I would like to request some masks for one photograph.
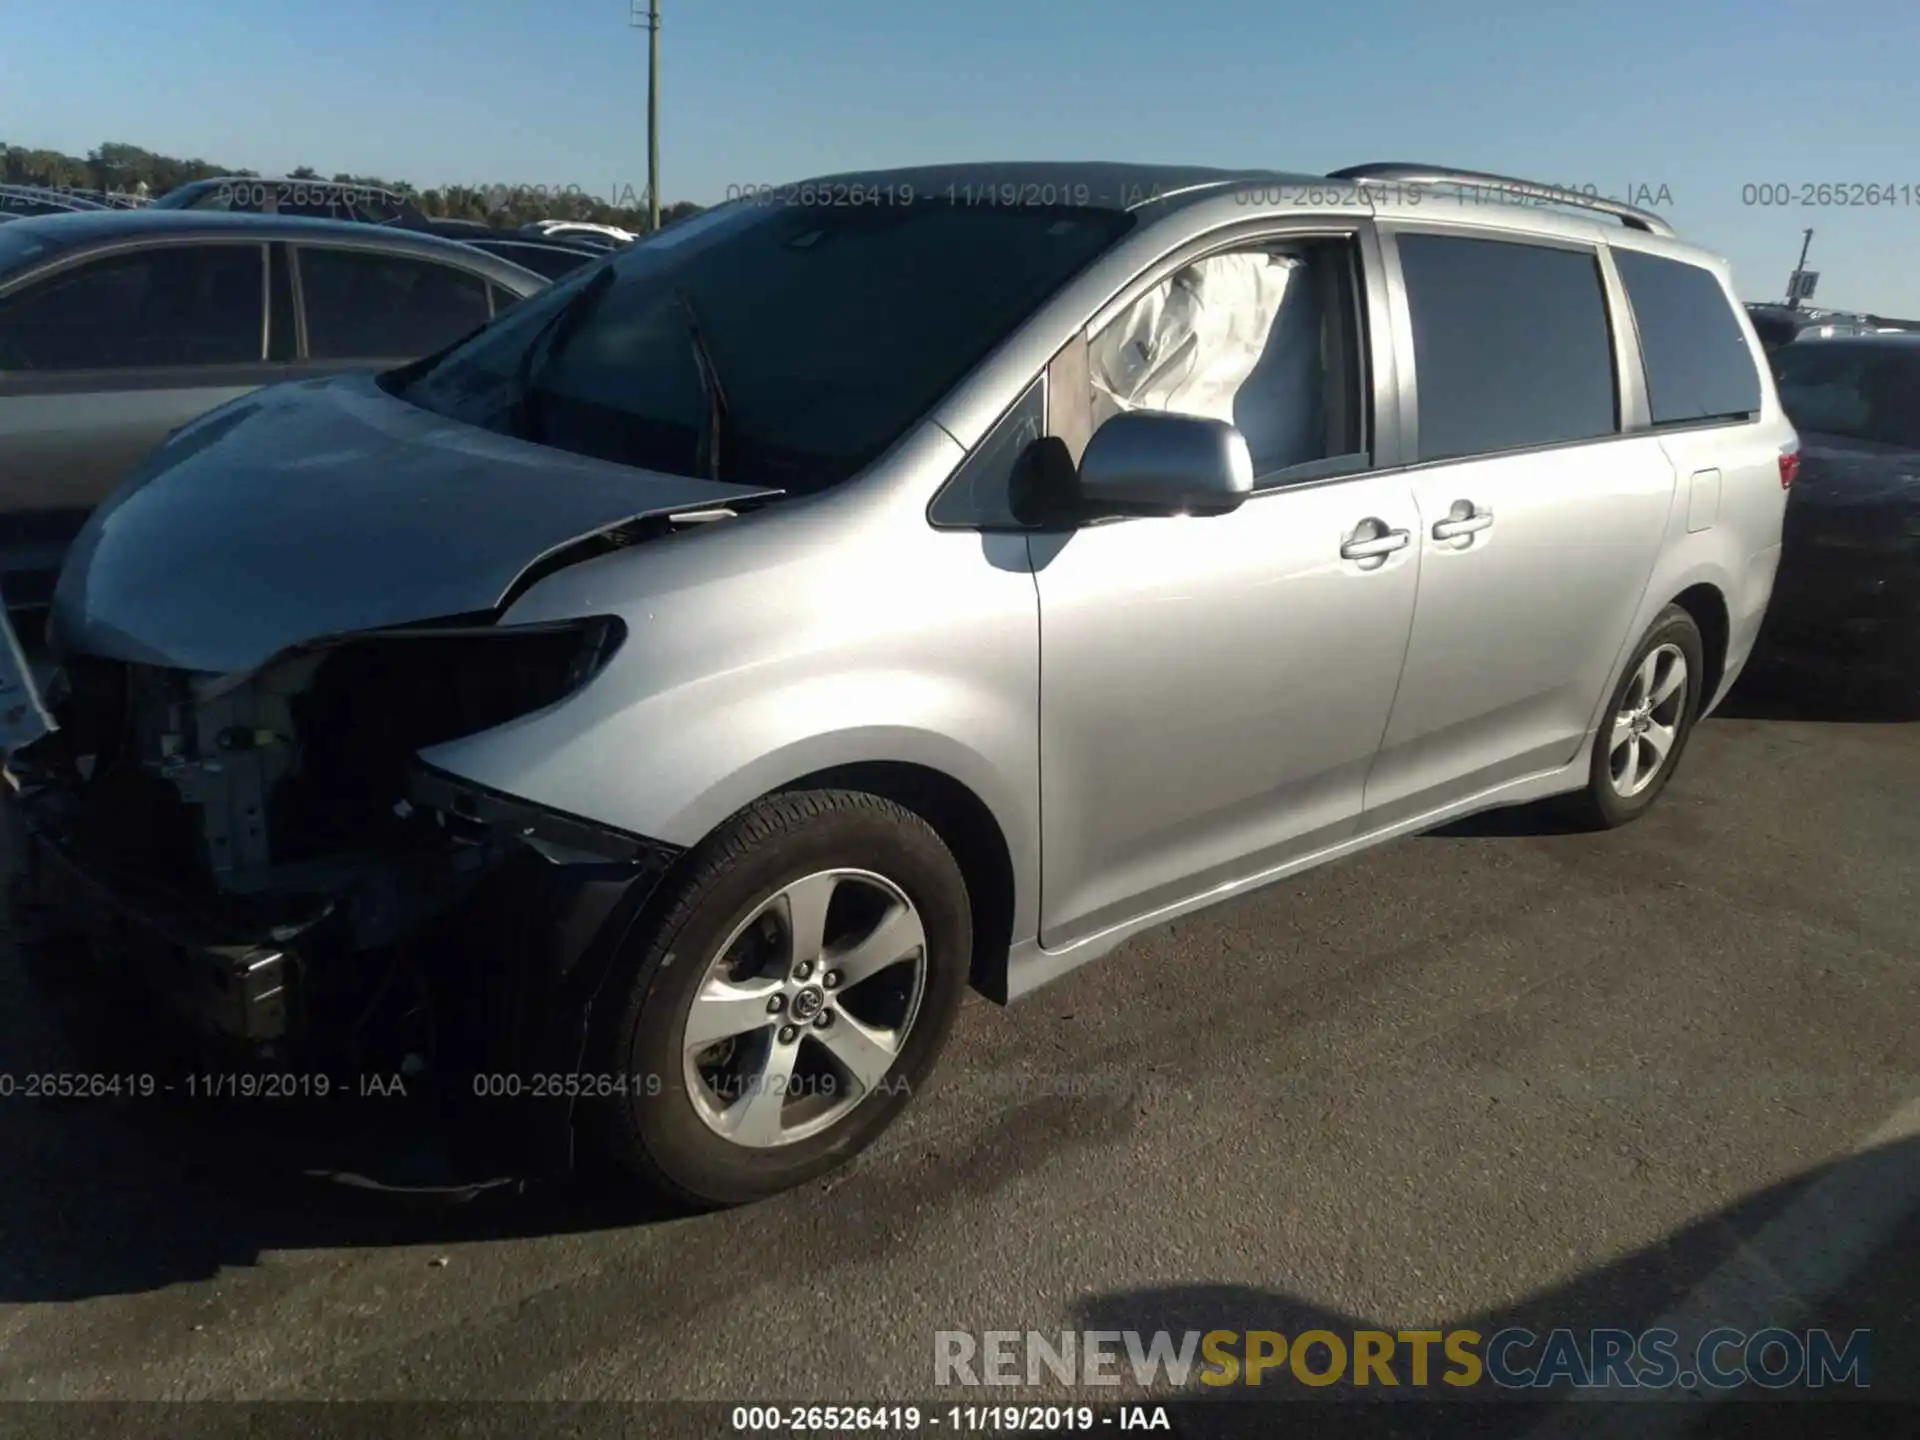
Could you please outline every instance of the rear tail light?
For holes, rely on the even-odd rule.
[[[1778,459],[1780,482],[1783,490],[1789,489],[1793,484],[1799,472],[1801,457],[1798,447],[1782,449]]]

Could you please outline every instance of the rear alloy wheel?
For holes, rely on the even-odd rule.
[[[655,924],[613,978],[625,994],[604,996],[591,1071],[624,1078],[623,1093],[598,1101],[587,1132],[603,1158],[679,1203],[707,1207],[749,1202],[824,1175],[875,1139],[929,1075],[946,1039],[968,982],[972,943],[968,897],[959,866],[927,823],[896,804],[862,792],[816,791],[776,795],[748,810],[696,851]]]
[[[1689,667],[1684,653],[1674,643],[1663,643],[1644,657],[1631,678],[1620,709],[1614,715],[1606,742],[1609,780],[1615,795],[1630,801],[1645,791],[1664,771],[1668,757],[1677,742],[1691,696]]]
[[[1597,828],[1613,828],[1636,819],[1650,808],[1670,779],[1705,700],[1701,684],[1705,671],[1703,642],[1696,624],[1684,608],[1667,606],[1638,645],[1602,718],[1592,751],[1588,787],[1574,798],[1582,819]]]

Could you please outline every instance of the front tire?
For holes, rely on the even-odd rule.
[[[597,1009],[587,1074],[618,1080],[621,1092],[591,1102],[583,1135],[599,1158],[679,1205],[708,1209],[750,1202],[808,1182],[840,1166],[877,1138],[928,1078],[948,1037],[968,982],[973,944],[967,890],[959,865],[929,824],[897,804],[859,791],[784,792],[754,804],[699,847],[654,912],[660,918],[628,942]]]
[[[1702,635],[1690,614],[1675,604],[1665,607],[1635,649],[1601,719],[1592,750],[1587,788],[1570,798],[1575,817],[1595,830],[1616,828],[1637,819],[1651,808],[1673,776],[1706,697],[1701,687],[1706,673]]]

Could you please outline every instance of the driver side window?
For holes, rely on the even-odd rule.
[[[1088,341],[1090,431],[1124,410],[1152,410],[1209,417],[1234,424],[1246,437],[1261,488],[1369,468],[1357,252],[1350,241],[1328,240],[1227,251],[1193,262],[1142,295]]]

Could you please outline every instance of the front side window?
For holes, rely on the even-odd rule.
[[[635,467],[806,491],[838,484],[878,457],[1045,300],[1132,225],[1125,212],[1070,208],[969,205],[918,197],[911,203],[824,207],[735,202],[668,229],[571,275],[419,373],[403,372],[388,381],[404,399],[469,423]]]
[[[298,271],[307,327],[309,358],[316,361],[393,360],[430,354],[488,322],[492,313],[486,281],[468,271],[410,256],[317,246],[298,249]]]
[[[0,369],[40,371],[165,368],[253,363],[263,360],[264,316],[263,250],[258,244],[166,245],[103,258],[61,271],[0,301]]]
[[[1604,288],[1597,256],[1590,251],[1436,234],[1401,234],[1397,242],[1413,332],[1418,412],[1418,460],[1433,461],[1588,440],[1616,433],[1618,424],[1616,372]]]
[[[1762,404],[1759,372],[1731,301],[1715,273],[1700,266],[1616,247],[1613,257],[1637,324],[1653,421],[1656,426],[1744,419],[1758,414]]]
[[[1321,241],[1228,252],[1200,259],[1149,290],[1088,341],[1092,428],[1124,410],[1146,409],[1208,417],[1230,422],[1246,436],[1258,484],[1269,484],[1367,466],[1360,314],[1356,299],[1357,257],[1348,241]]]
[[[1795,430],[1920,449],[1920,349],[1901,343],[1881,345],[1871,341],[1859,344],[1804,343],[1781,348],[1774,357],[1780,401]]]

